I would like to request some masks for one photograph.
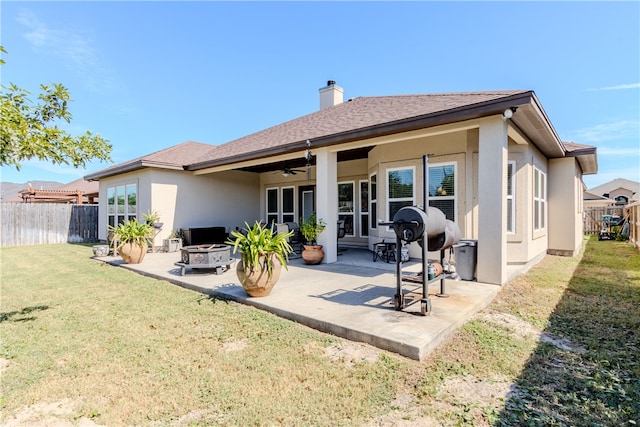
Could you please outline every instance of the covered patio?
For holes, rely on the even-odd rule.
[[[214,297],[227,299],[253,306],[318,330],[354,341],[366,343],[382,349],[394,352],[415,360],[422,360],[440,343],[475,314],[489,304],[500,290],[499,286],[450,278],[445,280],[444,290],[448,297],[435,296],[441,292],[439,281],[430,285],[429,292],[432,302],[431,315],[423,316],[420,311],[422,284],[405,282],[402,289],[405,294],[405,308],[401,311],[395,311],[393,300],[396,289],[395,263],[372,262],[372,252],[366,249],[350,248],[340,255],[336,263],[306,266],[301,258],[290,259],[288,271],[284,271],[271,294],[260,298],[248,297],[239,283],[235,271],[235,265],[220,275],[207,270],[191,270],[183,276],[174,262],[180,261],[180,252],[162,253],[148,253],[142,264],[124,264],[119,256],[102,257],[97,259],[116,265]],[[418,272],[421,268],[421,260],[412,260],[403,264],[403,272]]]

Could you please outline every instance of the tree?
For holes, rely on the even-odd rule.
[[[73,136],[58,127],[56,121],[63,120],[69,124],[72,116],[68,109],[70,98],[68,90],[61,84],[40,85],[42,91],[37,98],[41,101],[35,104],[30,100],[30,92],[12,83],[8,86],[2,85],[0,117],[0,166],[14,166],[20,171],[22,161],[36,158],[58,164],[72,165],[77,168],[84,167],[88,160],[112,161],[110,155],[112,147],[107,140],[88,131],[83,135]],[[6,53],[5,49],[0,45],[0,52]],[[4,64],[4,60],[0,59],[0,65]]]

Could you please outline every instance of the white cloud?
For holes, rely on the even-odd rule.
[[[640,123],[636,120],[619,120],[613,122],[600,124],[593,126],[573,131],[569,138],[563,138],[566,140],[573,141],[584,144],[595,143],[605,141],[616,140],[624,138],[632,138],[637,141],[640,128]]]
[[[591,91],[596,91],[617,90],[638,89],[640,88],[640,83],[632,83],[630,84],[623,84],[617,85],[598,88],[588,89]]]
[[[26,40],[30,42],[33,48],[38,51],[43,51],[73,62],[75,67],[80,67],[84,69],[92,67],[97,64],[97,58],[96,53],[89,43],[86,37],[69,31],[55,29],[50,27],[38,19],[31,11],[23,10],[16,19],[28,29],[24,36]]]
[[[53,28],[41,20],[32,12],[26,9],[21,11],[17,18],[18,22],[25,26],[27,30],[23,35],[37,53],[54,56],[63,62],[72,70],[80,76],[85,86],[95,91],[103,89],[113,89],[114,85],[109,71],[100,64],[99,53],[92,45],[88,35],[64,29]]]

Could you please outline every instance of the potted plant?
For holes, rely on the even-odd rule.
[[[149,239],[153,236],[153,227],[149,224],[145,222],[141,223],[135,219],[131,219],[127,221],[120,223],[115,227],[109,226],[110,231],[113,232],[114,253],[117,251],[126,263],[141,263],[148,250]]]
[[[163,224],[163,223],[159,222],[160,220],[160,216],[158,212],[154,210],[149,210],[148,212],[144,214],[144,216],[145,222],[153,227],[158,229],[162,228]]]
[[[317,219],[315,212],[312,212],[307,220],[305,221],[301,219],[300,231],[305,241],[302,257],[307,264],[318,264],[324,259],[324,252],[321,245],[317,245],[317,237],[323,232],[326,227],[326,223],[321,219]]]
[[[294,251],[288,241],[294,232],[284,233],[276,233],[273,227],[269,228],[256,221],[252,227],[245,223],[246,229],[244,233],[239,231],[231,231],[231,235],[235,240],[229,239],[226,243],[234,246],[234,254],[240,249],[241,259],[237,266],[236,271],[238,278],[247,294],[253,297],[265,296],[269,294],[280,276],[282,266],[287,270],[288,256]]]
[[[182,248],[183,236],[182,232],[179,230],[173,230],[170,234],[167,239],[163,239],[163,248],[164,252],[176,252]]]

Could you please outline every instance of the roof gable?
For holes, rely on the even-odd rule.
[[[599,195],[610,193],[617,189],[622,188],[629,190],[636,194],[640,193],[640,183],[633,181],[621,178],[617,178],[613,180],[595,187],[588,189],[588,191],[594,194],[601,194]]]

